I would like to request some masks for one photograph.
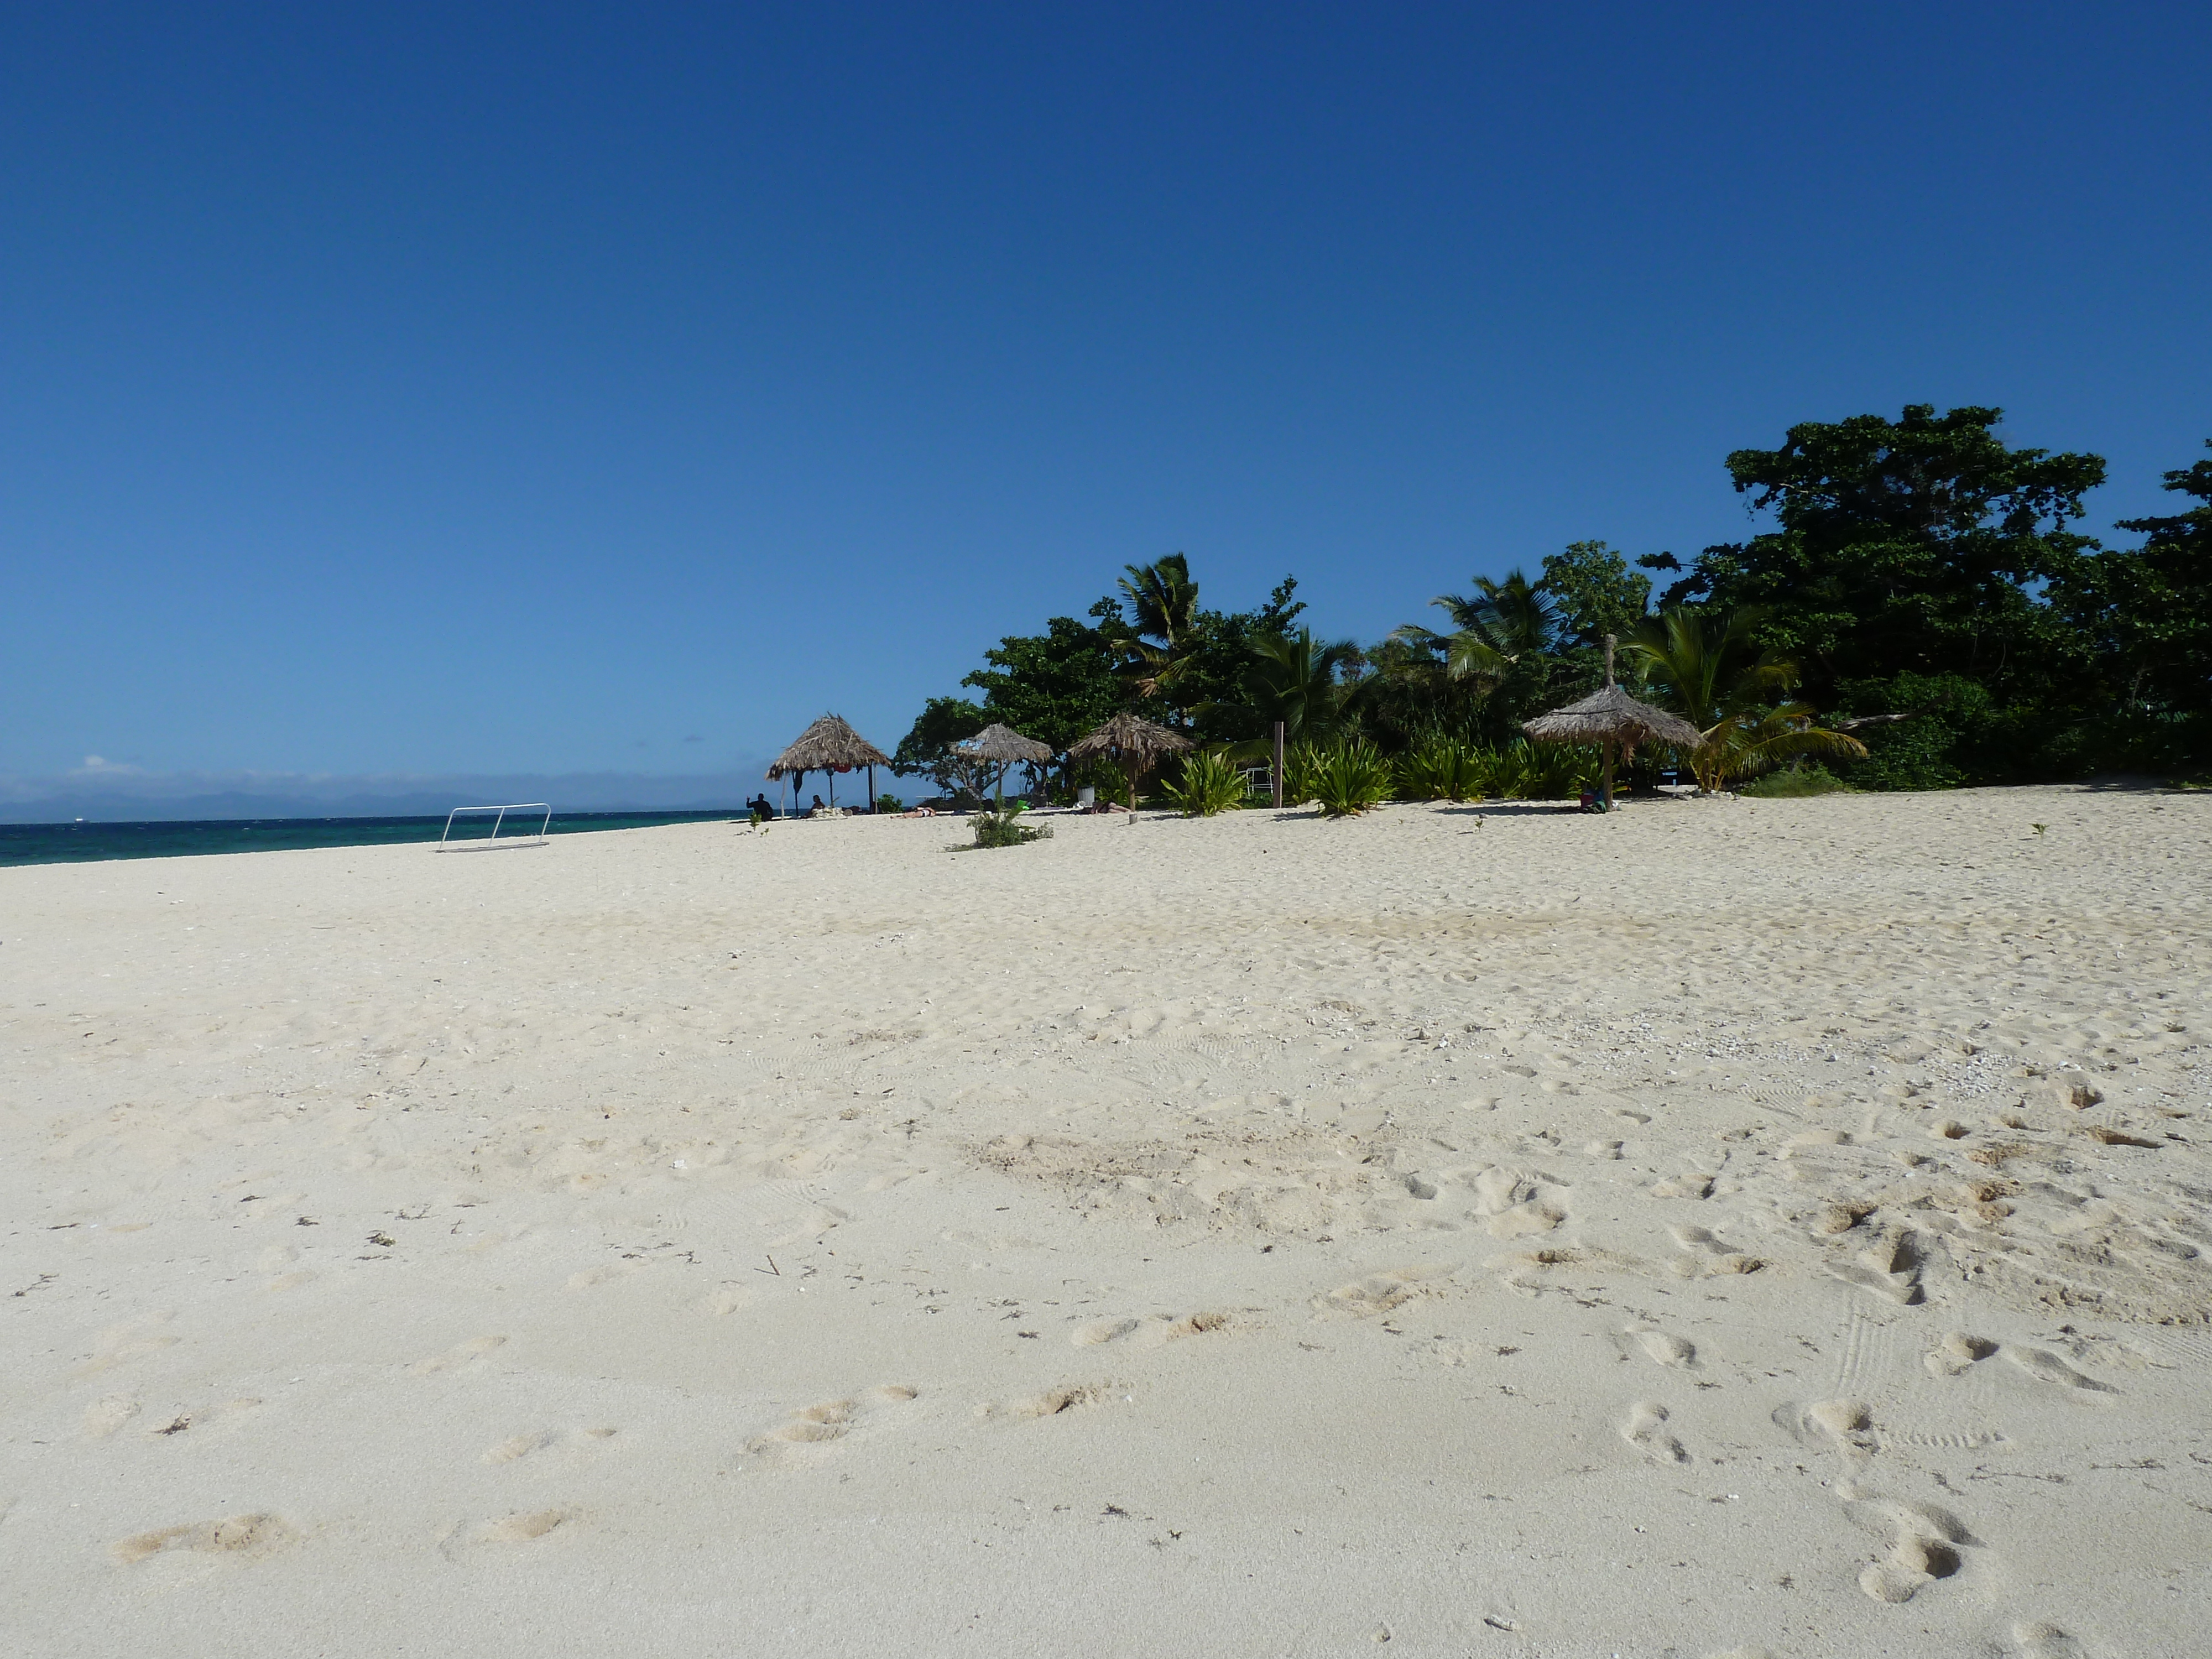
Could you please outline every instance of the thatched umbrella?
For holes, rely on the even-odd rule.
[[[1003,778],[1006,766],[1014,763],[1042,763],[1051,761],[1053,751],[1045,744],[1025,737],[1002,723],[994,723],[973,737],[953,744],[957,752],[971,759],[999,764],[995,793],[998,804],[1003,809]]]
[[[820,770],[830,774],[830,803],[834,807],[835,775],[864,766],[867,770],[871,811],[874,810],[873,767],[878,764],[890,766],[891,759],[866,741],[842,717],[828,713],[811,724],[769,768],[767,776],[776,781],[788,775],[793,778],[793,805],[796,808],[798,783],[809,770]]]
[[[1614,636],[1606,636],[1606,685],[1601,690],[1576,702],[1525,722],[1522,729],[1532,740],[1600,744],[1605,751],[1601,799],[1604,811],[1612,809],[1616,752],[1632,756],[1637,744],[1646,741],[1691,750],[1703,743],[1703,733],[1682,718],[1632,698],[1613,683]]]
[[[1187,751],[1194,747],[1191,741],[1170,729],[1126,713],[1117,714],[1073,745],[1068,751],[1071,760],[1105,755],[1119,760],[1127,775],[1131,810],[1136,806],[1138,781],[1143,771],[1165,755]]]

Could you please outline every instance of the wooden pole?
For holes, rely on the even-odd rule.
[[[873,770],[872,763],[867,764],[866,772],[871,816],[878,811],[878,799],[873,781]]]
[[[1285,727],[1284,721],[1274,722],[1272,781],[1273,806],[1279,810],[1284,805],[1285,792],[1284,769]]]
[[[1604,746],[1603,772],[1600,803],[1601,811],[1609,812],[1613,807],[1614,777],[1615,743],[1609,738]],[[1609,632],[1605,637],[1605,662],[1606,690],[1614,689],[1614,662],[1616,636]]]

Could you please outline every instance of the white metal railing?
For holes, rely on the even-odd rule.
[[[505,846],[531,846],[545,844],[549,839],[550,809],[547,802],[503,805],[456,807],[450,811],[439,845],[439,851],[487,846],[499,842],[501,828],[507,812],[543,810],[540,830],[534,836],[520,836],[507,839]],[[455,817],[464,813],[479,813],[488,811],[498,813],[489,838],[471,838],[459,843],[451,843],[449,839]]]

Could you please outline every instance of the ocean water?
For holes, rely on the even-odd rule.
[[[240,819],[199,821],[0,824],[0,866],[20,865],[416,842],[436,842],[446,830],[446,818],[422,817]],[[743,817],[743,808],[716,811],[555,813],[547,832],[562,835]],[[489,839],[494,817],[454,820],[453,841]],[[508,815],[499,838],[535,836],[541,814]]]

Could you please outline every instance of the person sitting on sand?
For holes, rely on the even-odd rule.
[[[750,816],[756,823],[771,821],[777,816],[775,808],[762,791],[757,797],[746,802]]]
[[[812,798],[807,816],[827,815],[828,810],[821,795],[817,793]]]

